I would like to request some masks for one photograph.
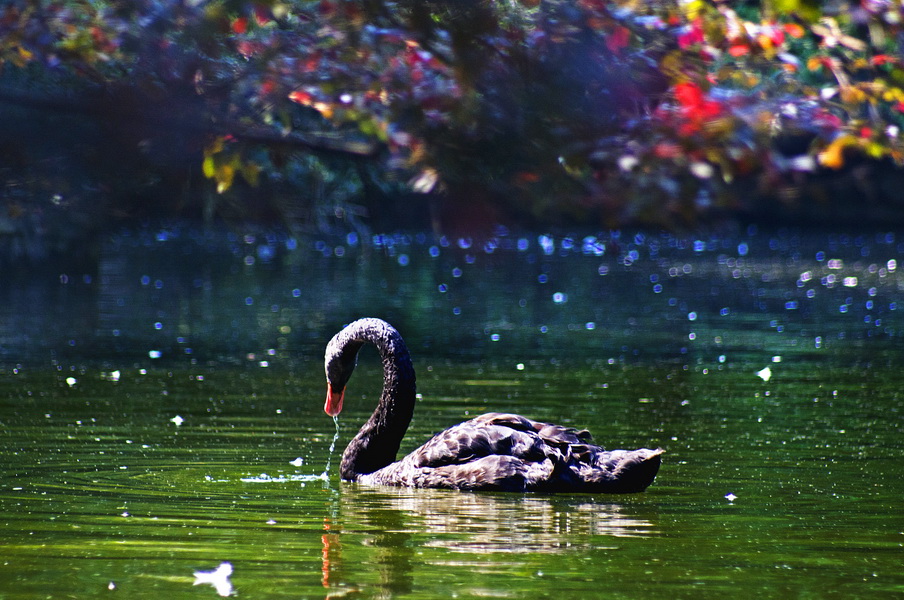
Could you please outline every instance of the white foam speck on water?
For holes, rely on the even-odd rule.
[[[261,473],[260,475],[252,477],[241,478],[240,481],[247,483],[275,483],[298,482],[307,482],[325,480],[325,474],[318,475],[304,474],[293,474],[287,475],[271,476],[265,473]]]
[[[213,586],[216,590],[218,595],[222,597],[232,596],[233,588],[229,578],[233,572],[233,568],[230,562],[222,562],[214,571],[196,571],[193,573],[195,578],[194,585],[203,585],[205,584]]]

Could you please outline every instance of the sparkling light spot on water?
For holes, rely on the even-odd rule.
[[[538,241],[545,255],[551,255],[555,249],[555,245],[553,240],[550,236],[542,235],[538,237]]]

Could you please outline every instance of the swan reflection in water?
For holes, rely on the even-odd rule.
[[[659,534],[653,523],[639,514],[651,511],[641,503],[622,504],[602,501],[596,496],[546,496],[451,492],[443,490],[379,487],[345,484],[335,498],[333,516],[325,522],[323,541],[323,586],[330,589],[327,598],[342,594],[350,587],[374,585],[390,595],[411,592],[414,570],[422,570],[424,562],[439,566],[453,566],[467,560],[465,553],[477,557],[496,556],[490,561],[506,563],[505,554],[564,554],[617,548],[619,538],[653,537]],[[373,582],[375,571],[380,582],[363,585],[363,581]],[[443,550],[439,553],[423,552],[423,548]],[[453,559],[447,553],[454,553],[461,558]],[[370,565],[362,573],[360,565]]]
[[[425,545],[459,552],[500,553],[542,552],[553,553],[581,546],[594,547],[606,546],[599,537],[652,537],[658,533],[651,522],[638,516],[627,506],[609,502],[601,502],[593,497],[512,496],[501,494],[454,493],[389,487],[379,488],[349,486],[343,488],[343,515],[346,507],[354,507],[355,513],[343,519],[347,524],[353,519],[362,528],[382,528],[389,512],[398,512],[410,521],[405,529],[430,536]]]

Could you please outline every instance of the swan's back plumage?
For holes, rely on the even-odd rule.
[[[659,468],[662,450],[607,451],[590,443],[589,432],[534,421],[515,414],[489,413],[457,425],[439,433],[403,459],[373,473],[360,476],[359,482],[414,487],[503,490],[509,491],[632,492],[643,491],[653,480]]]
[[[593,444],[590,432],[536,421],[510,413],[488,413],[446,429],[400,460],[392,462],[412,416],[415,400],[415,378],[408,351],[397,330],[383,320],[368,318],[351,323],[333,337],[327,347],[325,366],[329,390],[326,408],[328,414],[338,414],[345,386],[354,368],[358,351],[364,343],[373,343],[381,353],[384,370],[384,389],[376,410],[345,450],[340,468],[343,479],[369,484],[474,490],[598,492],[621,493],[644,491],[652,482],[660,466],[662,449],[606,450]]]

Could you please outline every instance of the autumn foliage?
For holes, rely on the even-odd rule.
[[[302,200],[344,210],[363,205],[375,217],[387,196],[415,203],[438,197],[454,209],[488,207],[493,218],[537,222],[555,220],[613,227],[632,222],[675,227],[723,215],[762,216],[772,210],[794,211],[832,195],[823,182],[868,164],[894,176],[904,160],[904,69],[900,41],[904,35],[904,9],[900,2],[856,2],[830,12],[812,3],[786,0],[768,2],[565,0],[486,2],[475,0],[206,0],[182,1],[62,0],[38,3],[14,2],[0,6],[0,69],[45,82],[62,73],[92,89],[132,89],[159,108],[173,102],[173,126],[194,132],[197,167],[219,195],[264,183],[318,180],[344,192]],[[134,152],[149,147],[142,138]]]

